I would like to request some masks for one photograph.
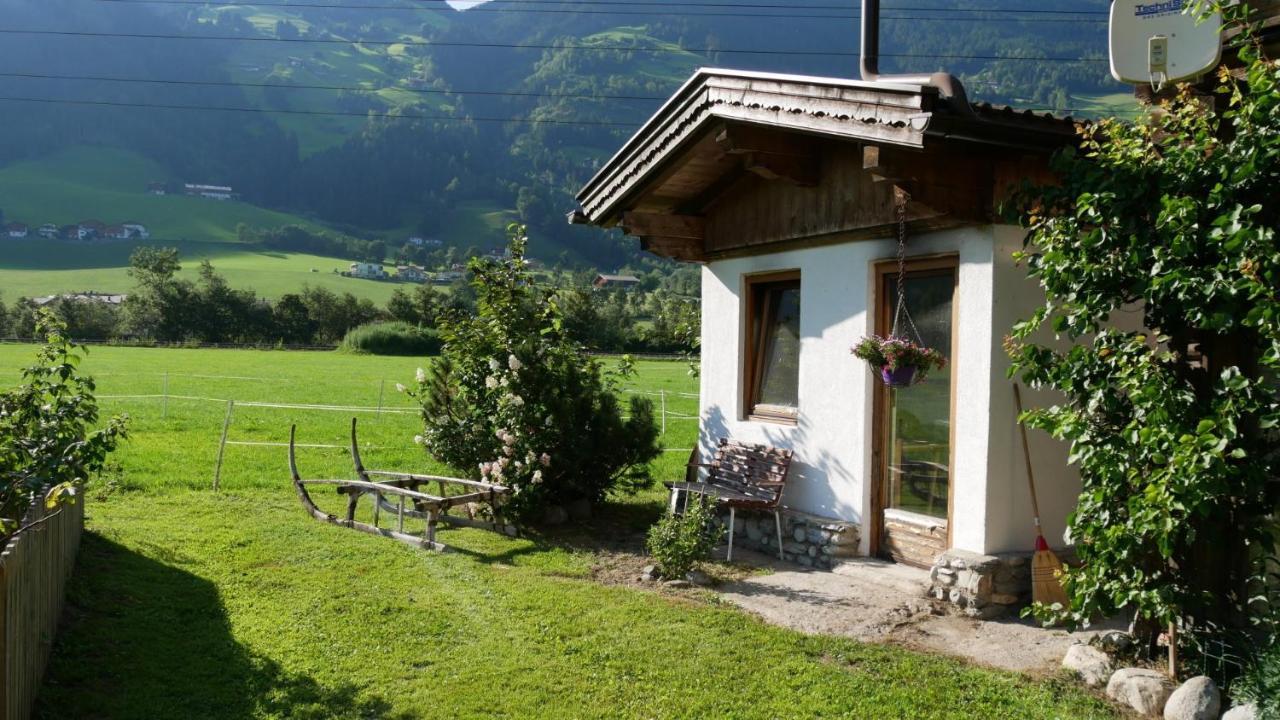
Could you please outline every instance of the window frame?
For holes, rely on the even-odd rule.
[[[763,379],[765,346],[767,338],[762,336],[765,315],[770,311],[768,300],[770,289],[793,286],[802,293],[801,274],[799,269],[744,275],[744,340],[743,349],[744,367],[742,389],[742,417],[749,421],[766,422],[789,425],[797,424],[798,408],[758,403]],[[801,305],[803,309],[803,293]]]
[[[887,462],[885,452],[889,431],[887,414],[889,390],[881,382],[868,380],[873,383],[871,454],[872,470],[869,554],[873,557],[885,557],[883,546],[884,519],[884,487]],[[950,348],[952,356],[948,359],[954,374],[961,344],[960,325],[960,260],[958,252],[946,252],[937,254],[910,256],[905,259],[907,275],[926,275],[952,273],[953,289]],[[887,280],[897,274],[897,259],[885,259],[872,262],[872,299],[874,332],[886,336],[892,324],[896,305],[886,292]],[[948,464],[949,469],[945,549],[953,548],[956,455],[956,427],[958,375],[953,374],[950,390],[949,405]]]

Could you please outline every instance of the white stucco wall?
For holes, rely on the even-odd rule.
[[[802,511],[863,523],[862,551],[869,543],[866,511],[870,502],[873,377],[864,364],[849,353],[853,342],[874,330],[873,264],[894,257],[894,242],[887,240],[839,243],[821,247],[711,262],[703,268],[701,412],[700,442],[705,457],[720,436],[796,449],[796,456],[783,503]],[[992,427],[1012,427],[1012,410],[992,416],[992,404],[1009,392],[1001,341],[1009,323],[996,326],[1006,315],[1021,316],[1021,309],[997,296],[1002,266],[997,260],[997,236],[1006,245],[1013,236],[1000,229],[984,227],[945,231],[911,238],[909,255],[959,254],[957,334],[953,365],[955,389],[952,546],[987,553],[1016,537],[1017,498],[1008,498],[1012,473],[1007,432]],[[742,404],[744,316],[744,275],[793,269],[801,272],[801,353],[798,418],[796,426],[744,420]],[[991,451],[1004,455],[998,463],[992,460]]]

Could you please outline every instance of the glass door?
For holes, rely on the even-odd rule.
[[[956,269],[955,258],[909,262],[906,278],[906,306],[921,341],[942,353],[948,362],[942,369],[931,371],[925,381],[906,388],[892,389],[877,384],[877,464],[880,473],[878,499],[880,522],[879,553],[901,562],[927,566],[946,548],[950,501],[953,330]],[[890,334],[897,297],[897,266],[886,267],[879,277],[877,332],[883,336]],[[915,339],[909,328],[899,327],[899,334]]]

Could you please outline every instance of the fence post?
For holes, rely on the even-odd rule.
[[[169,377],[169,373],[166,371],[163,378],[162,403],[162,419],[167,418],[168,393]]]
[[[377,408],[375,418],[380,419],[383,404],[385,389],[385,378],[380,381],[380,387]]]
[[[666,396],[665,389],[660,390],[661,408],[661,433],[664,438],[666,434],[667,414]]]
[[[233,411],[234,404],[234,400],[228,400],[215,467],[215,474],[213,482],[213,489],[216,493],[220,488],[220,476],[228,433]]]

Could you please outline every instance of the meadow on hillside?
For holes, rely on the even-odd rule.
[[[136,154],[116,149],[79,146],[48,157],[0,167],[0,209],[6,222],[24,222],[33,229],[46,222],[64,226],[92,218],[108,224],[135,221],[146,225],[152,236],[146,244],[178,247],[184,264],[181,276],[194,280],[200,261],[208,258],[233,288],[254,290],[261,296],[274,299],[308,285],[385,303],[399,284],[341,277],[333,272],[347,269],[351,260],[248,246],[237,242],[237,225],[268,229],[293,224],[320,231],[323,226],[301,217],[236,201],[218,201],[179,195],[154,196],[146,192],[148,182],[179,182],[156,164]],[[43,239],[33,234],[25,239],[0,238],[0,299],[10,303],[18,298],[91,291],[109,293],[126,293],[135,285],[127,273],[129,256],[138,241],[84,243]],[[451,246],[487,249],[501,242],[505,226],[516,218],[512,212],[484,203],[465,203],[452,211],[439,237]],[[413,218],[406,218],[406,227],[386,233],[388,247],[395,248],[413,232]]]

